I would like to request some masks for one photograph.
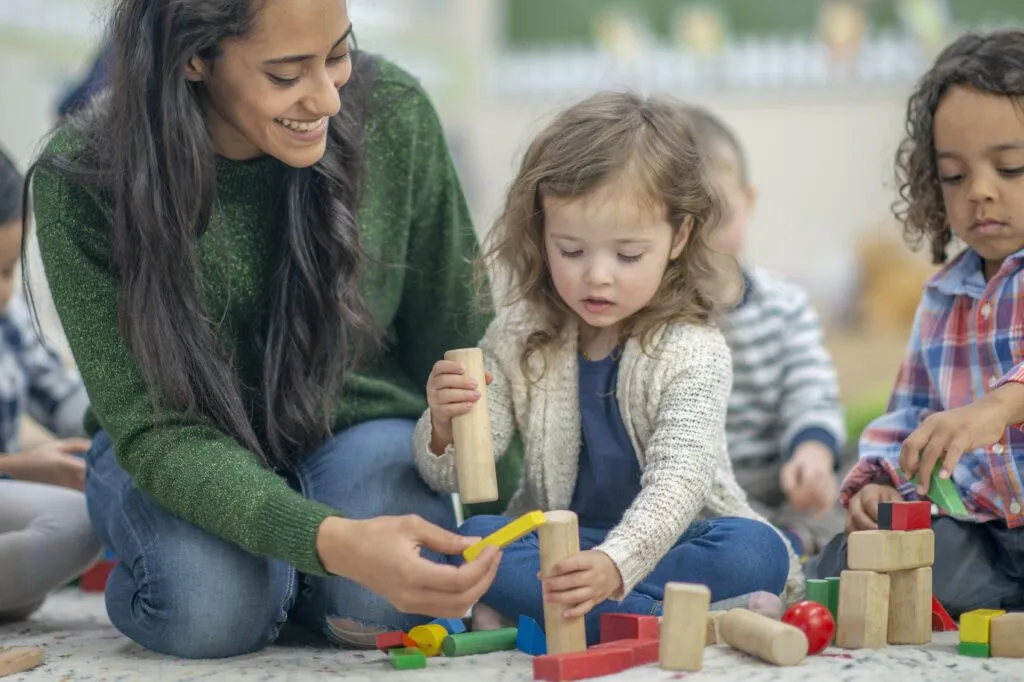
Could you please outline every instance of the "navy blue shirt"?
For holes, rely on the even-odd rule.
[[[570,509],[578,515],[580,527],[610,529],[619,523],[625,511],[639,493],[641,472],[636,455],[621,416],[616,398],[618,363],[621,352],[618,348],[606,358],[591,362],[580,355],[578,380],[581,427],[581,444],[578,475]]]

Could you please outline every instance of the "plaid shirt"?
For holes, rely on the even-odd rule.
[[[919,499],[913,487],[898,468],[901,443],[930,414],[968,405],[1007,382],[1024,382],[1024,249],[1007,258],[996,275],[988,283],[984,280],[981,257],[968,249],[929,280],[919,306],[904,359],[886,413],[871,423],[860,439],[860,460],[843,482],[841,499],[845,506],[852,495],[869,482],[892,482],[905,499]],[[964,454],[953,472],[953,481],[973,521],[1004,519],[1010,528],[1024,526],[1024,494],[1020,473],[1024,459],[1024,431],[1012,426],[997,443]]]
[[[21,418],[25,411],[41,425],[59,437],[84,436],[84,416],[89,404],[87,393],[78,373],[66,367],[58,355],[44,346],[34,328],[30,312],[23,298],[15,296],[0,317],[0,453],[16,452],[19,448],[18,437]]]

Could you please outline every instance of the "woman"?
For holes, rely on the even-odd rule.
[[[224,657],[258,650],[272,641],[289,617],[346,644],[366,645],[381,628],[406,628],[428,616],[459,616],[487,589],[497,567],[497,552],[458,570],[421,556],[420,548],[453,555],[471,543],[454,534],[451,503],[422,485],[411,462],[412,421],[424,409],[423,384],[438,353],[476,340],[487,322],[473,315],[470,259],[477,249],[468,213],[434,110],[418,85],[394,65],[350,50],[351,26],[343,0],[120,0],[113,22],[114,67],[109,95],[55,134],[37,167],[34,190],[38,235],[51,291],[93,403],[86,494],[96,531],[121,559],[105,590],[109,616],[118,630],[151,650],[187,657]]]

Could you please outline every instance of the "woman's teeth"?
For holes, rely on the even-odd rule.
[[[313,122],[303,122],[287,119],[280,118],[275,121],[296,132],[309,132],[315,130],[321,126],[323,122],[323,118]]]

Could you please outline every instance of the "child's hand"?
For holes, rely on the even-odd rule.
[[[465,375],[465,366],[461,363],[441,359],[434,366],[427,383],[427,400],[430,411],[432,428],[431,450],[439,455],[453,441],[451,422],[453,417],[468,413],[481,396],[475,380]],[[485,372],[485,379],[488,385],[494,380],[490,372]]]
[[[617,567],[608,555],[598,550],[587,550],[559,562],[552,568],[551,576],[542,582],[545,601],[564,605],[570,608],[563,614],[567,620],[584,616],[595,606],[603,602],[622,587],[622,578]]]
[[[903,499],[895,488],[886,484],[868,484],[855,494],[849,502],[845,529],[846,533],[857,531],[877,529],[878,507],[881,502],[897,502]]]
[[[900,455],[900,468],[909,479],[916,474],[919,482],[918,491],[921,495],[927,495],[932,473],[938,461],[942,460],[941,478],[949,479],[963,452],[991,445],[1001,440],[1007,427],[1006,416],[980,402],[930,415],[903,442]]]
[[[35,450],[7,455],[2,458],[2,473],[6,473],[15,479],[66,487],[81,491],[84,487],[86,466],[82,458],[74,455],[89,450],[90,441],[83,439],[67,439],[47,442]]]
[[[830,449],[820,442],[808,441],[799,446],[788,463],[783,466],[780,473],[781,488],[792,506],[799,510],[812,510],[818,515],[823,514],[834,506],[838,497],[838,484],[834,471],[834,456]]]

